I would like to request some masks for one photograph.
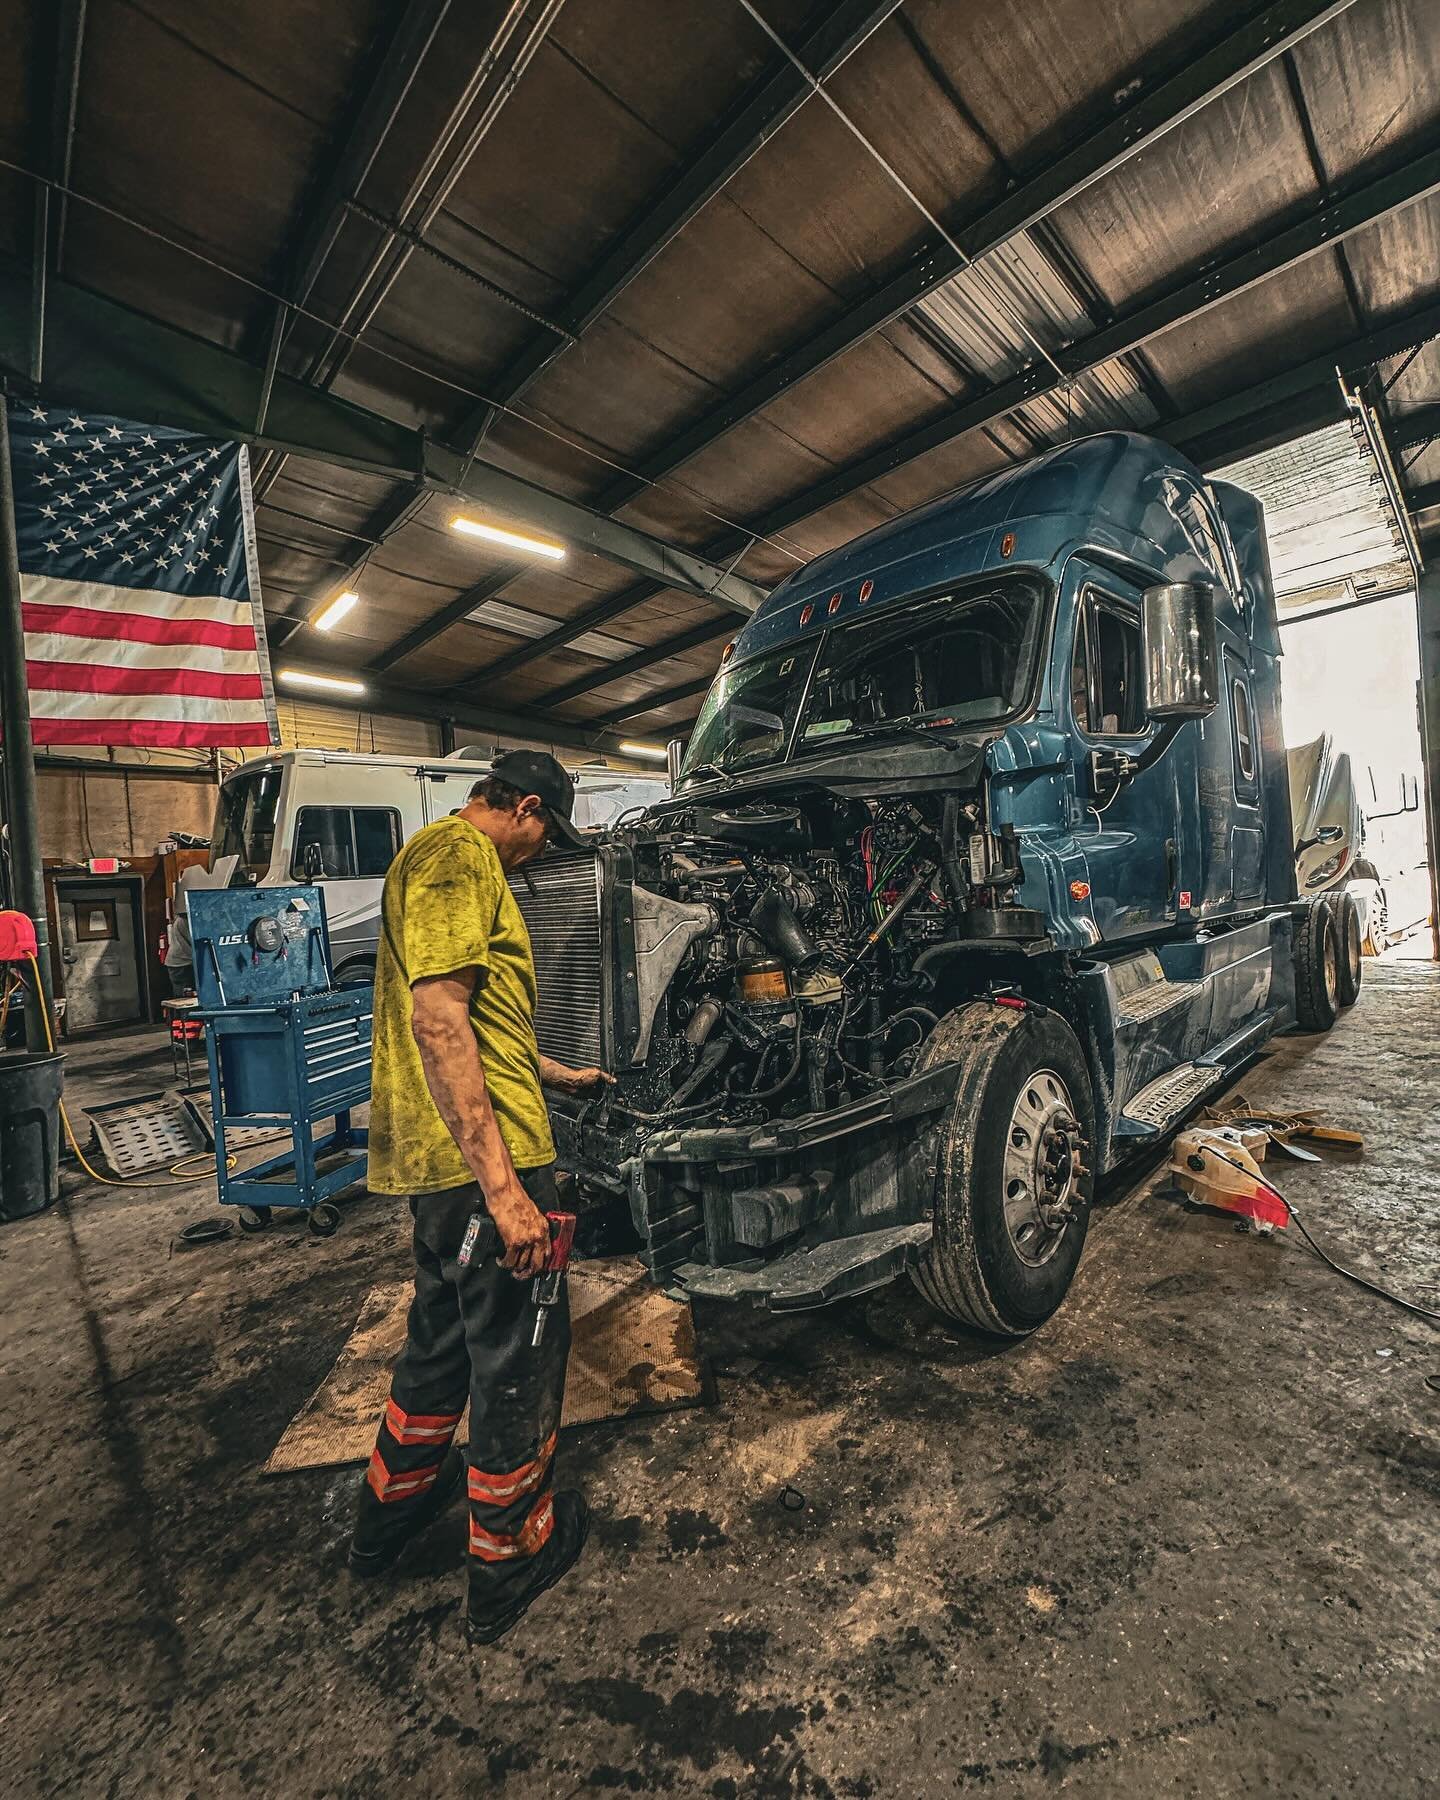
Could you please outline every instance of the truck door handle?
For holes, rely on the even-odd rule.
[[[1172,894],[1178,885],[1178,847],[1175,839],[1171,838],[1166,840],[1165,851],[1166,855],[1167,885],[1169,890]]]

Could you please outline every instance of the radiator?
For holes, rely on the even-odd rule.
[[[601,861],[590,853],[564,853],[552,848],[525,872],[508,878],[529,931],[538,982],[538,1002],[534,1022],[541,1052],[572,1067],[603,1066],[605,1062],[603,1025],[604,983],[602,966]]]

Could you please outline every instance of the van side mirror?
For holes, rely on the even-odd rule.
[[[1142,603],[1142,637],[1147,714],[1156,720],[1202,718],[1213,712],[1219,700],[1219,661],[1214,589],[1204,583],[1173,583],[1146,588]]]
[[[687,740],[679,737],[668,741],[666,749],[667,773],[669,784],[673,793],[678,783]]]

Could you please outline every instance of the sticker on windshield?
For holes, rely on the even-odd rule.
[[[853,722],[847,718],[833,720],[819,721],[807,725],[803,734],[806,739],[819,736],[825,736],[849,730]]]
[[[778,673],[781,677],[789,675],[795,666],[795,660],[793,657],[786,660],[781,666]]]

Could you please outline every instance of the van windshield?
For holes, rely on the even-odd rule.
[[[1046,584],[1036,576],[1015,572],[855,619],[812,640],[725,669],[712,687],[698,717],[687,748],[682,777],[740,770],[834,748],[837,740],[896,730],[967,728],[1001,721],[1022,709],[1032,681],[1045,612]]]
[[[238,856],[237,876],[243,872],[261,881],[270,870],[283,770],[276,768],[238,774],[226,781],[220,791],[212,831],[208,866],[212,871],[224,856]]]

